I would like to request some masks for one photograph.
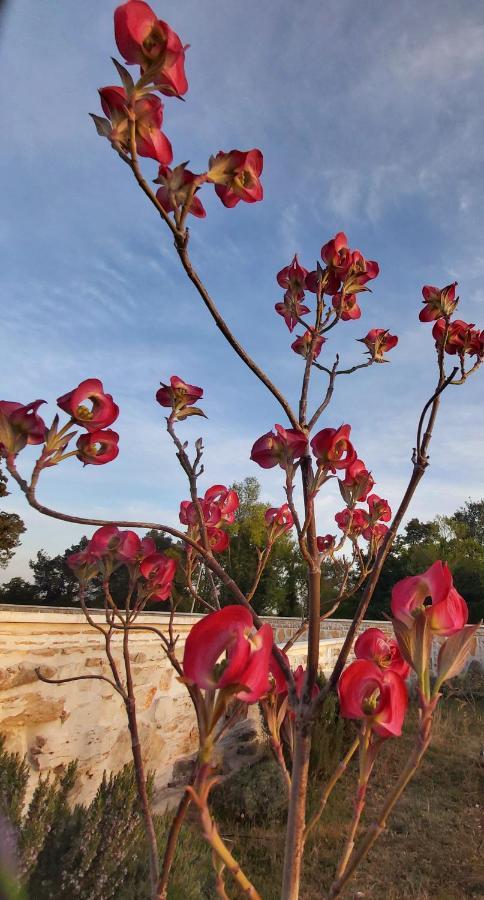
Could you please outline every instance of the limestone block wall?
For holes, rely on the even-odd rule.
[[[129,733],[126,728],[124,707],[121,698],[105,681],[88,679],[60,685],[49,685],[38,680],[35,670],[39,666],[46,677],[60,679],[76,675],[111,675],[104,655],[102,636],[88,625],[81,611],[55,608],[0,606],[0,731],[6,735],[8,749],[27,755],[33,771],[32,790],[37,773],[59,774],[71,759],[79,759],[79,775],[76,799],[85,803],[93,796],[104,771],[115,772],[130,759]],[[155,798],[160,808],[165,802],[178,769],[196,748],[196,724],[187,692],[166,660],[159,640],[152,632],[134,632],[130,639],[141,742],[146,766],[156,770]],[[348,628],[348,620],[329,620],[321,626],[321,669],[330,673]],[[277,643],[282,644],[300,627],[299,619],[267,618],[272,625]],[[179,634],[178,653],[182,656],[185,637],[198,616],[183,613],[177,617],[175,627]],[[290,653],[291,665],[305,664],[305,641],[294,643]],[[167,616],[161,613],[142,613],[142,623],[163,629]],[[480,631],[473,649],[474,656],[484,662],[484,629]],[[114,656],[121,662],[121,646],[114,641]],[[385,623],[365,622],[363,627],[374,625],[391,630]],[[94,611],[93,620],[103,622],[103,614]]]

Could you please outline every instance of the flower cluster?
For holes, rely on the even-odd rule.
[[[190,213],[202,219],[207,213],[196,194],[204,183],[214,183],[216,193],[226,207],[232,208],[241,201],[252,203],[263,199],[263,190],[260,178],[263,166],[263,158],[260,149],[220,151],[210,157],[207,171],[200,174],[193,173],[182,163],[170,169],[173,158],[172,144],[162,130],[164,105],[154,91],[166,96],[180,98],[189,90],[185,70],[185,54],[187,46],[166,22],[159,19],[149,5],[141,0],[128,0],[114,11],[114,25],[116,44],[126,64],[139,66],[139,80],[135,83],[129,72],[119,62],[113,60],[123,85],[108,85],[99,90],[102,109],[106,118],[91,114],[99,135],[106,138],[126,161],[136,164],[136,156],[151,158],[159,163],[157,202],[166,214],[174,213],[177,220],[179,214]]]
[[[120,531],[116,525],[105,525],[96,531],[85,549],[68,557],[66,562],[83,585],[96,576],[101,576],[106,580],[118,568],[123,565],[128,568],[131,581],[137,583],[139,600],[165,601],[170,597],[177,564],[174,559],[157,551],[154,541],[150,538],[140,539],[136,533],[130,530]]]
[[[372,493],[366,499],[368,511],[360,507],[355,507],[356,496],[351,505],[335,515],[335,520],[339,528],[353,540],[357,540],[358,536],[363,536],[365,540],[369,541],[372,550],[376,551],[389,529],[384,523],[390,521],[392,516],[391,509],[387,501]],[[343,492],[347,490],[343,482],[339,482]]]
[[[52,466],[68,456],[76,456],[84,464],[102,465],[115,459],[119,452],[118,445],[119,435],[108,427],[117,419],[119,410],[111,395],[105,393],[102,382],[98,379],[91,378],[83,381],[74,389],[57,399],[57,403],[61,410],[69,416],[68,422],[58,431],[58,415],[49,430],[36,410],[46,401],[38,400],[25,406],[16,402],[0,401],[0,451],[7,455],[15,455],[28,444],[45,444],[40,458],[42,466]],[[68,432],[72,426],[81,426],[86,432],[78,437],[76,445],[77,449],[67,454],[63,453],[76,432]]]
[[[229,533],[221,529],[223,524],[232,525],[235,520],[235,513],[239,506],[239,497],[235,490],[228,489],[223,485],[214,485],[205,492],[204,498],[196,501],[182,501],[180,505],[179,519],[182,524],[188,526],[188,534],[193,540],[198,540],[200,536],[202,519],[205,527],[209,546],[212,551],[219,553],[225,551],[229,545]]]
[[[482,362],[484,358],[484,331],[460,319],[450,320],[456,309],[459,299],[456,295],[457,282],[454,282],[441,289],[430,285],[425,285],[422,290],[424,306],[419,315],[420,322],[434,322],[432,332],[437,350],[442,351],[450,355],[456,355],[460,358],[462,374],[464,375],[465,356],[476,357],[476,363]]]
[[[57,402],[59,407],[70,416],[71,423],[86,428],[86,434],[80,436],[77,442],[77,455],[84,465],[89,464],[101,465],[111,461],[116,458],[119,452],[118,445],[119,435],[107,427],[115,421],[119,414],[119,408],[114,402],[112,396],[105,393],[102,382],[97,379],[87,379],[79,384],[77,388],[58,398]]]

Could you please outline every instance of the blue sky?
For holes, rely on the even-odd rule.
[[[320,427],[351,422],[356,450],[374,472],[378,492],[396,506],[408,477],[416,419],[435,382],[432,327],[418,323],[421,285],[459,282],[461,318],[483,324],[484,130],[481,101],[484,85],[484,10],[479,0],[458,4],[441,0],[359,3],[355,0],[245,3],[186,0],[153,6],[191,46],[186,65],[190,87],[184,103],[166,100],[164,129],[173,143],[176,162],[189,159],[195,172],[205,169],[209,155],[221,149],[260,147],[264,155],[264,202],[226,210],[208,186],[202,192],[208,218],[191,222],[191,256],[235,333],[295,404],[304,362],[290,350],[291,337],[273,306],[282,297],[274,276],[298,252],[305,267],[313,269],[322,244],[338,230],[346,230],[352,246],[380,262],[381,275],[362,302],[363,318],[333,330],[320,359],[332,362],[336,350],[349,365],[362,360],[362,345],[354,342],[372,327],[386,327],[401,337],[390,364],[338,379],[334,400]],[[115,53],[111,0],[63,3],[10,0],[0,30],[0,104],[2,112],[2,146],[0,244],[2,261],[1,397],[25,402],[44,397],[53,416],[56,398],[87,377],[99,377],[119,404],[120,457],[109,466],[84,468],[74,459],[44,474],[38,496],[51,505],[83,515],[144,518],[173,524],[187,488],[164,430],[163,414],[153,399],[158,383],[175,373],[205,388],[207,421],[187,422],[179,431],[190,440],[204,433],[206,475],[201,487],[258,475],[268,501],[283,502],[281,470],[265,473],[248,460],[253,441],[277,422],[286,424],[272,399],[226,346],[178,266],[168,234],[119,159],[96,134],[87,112],[98,112],[97,87],[117,82],[110,58]],[[451,512],[467,498],[483,496],[482,373],[468,383],[447,393],[433,443],[430,467],[410,512],[423,518]],[[3,508],[21,513],[28,527],[22,546],[2,578],[28,574],[27,560],[41,547],[57,553],[87,531],[46,519],[29,510],[14,487]],[[333,515],[343,504],[333,486],[318,498],[319,533],[333,530]],[[314,380],[312,399],[316,402],[325,385],[323,374]],[[32,456],[28,450],[18,461],[27,472]],[[155,163],[146,162],[145,173],[155,178]]]

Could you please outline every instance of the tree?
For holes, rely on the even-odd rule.
[[[0,511],[0,568],[5,568],[13,556],[16,548],[20,545],[20,535],[24,533],[26,529],[23,521],[17,514]],[[6,478],[0,469],[0,499],[8,495]]]
[[[484,544],[484,499],[474,501],[469,498],[461,508],[454,514],[453,518],[456,522],[467,526],[469,536],[473,538],[481,544]]]
[[[38,594],[36,586],[20,577],[14,577],[11,580],[0,586],[0,603],[5,604],[30,605],[38,603]]]

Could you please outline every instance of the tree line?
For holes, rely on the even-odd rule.
[[[383,619],[389,614],[391,586],[402,578],[422,571],[438,559],[446,560],[453,573],[455,586],[468,602],[471,622],[484,617],[484,500],[469,500],[451,516],[437,516],[426,523],[416,518],[409,521],[396,541],[384,567],[368,612],[368,618]],[[16,576],[0,587],[0,603],[75,607],[78,603],[78,582],[66,563],[67,556],[85,548],[88,538],[84,538],[56,556],[51,556],[41,549],[30,563],[32,582]],[[264,547],[266,530],[264,514],[268,504],[261,501],[261,486],[254,476],[231,486],[239,493],[240,503],[234,524],[230,526],[231,538],[229,548],[221,557],[221,562],[244,592],[250,590],[257,568],[257,551]],[[259,614],[304,617],[306,592],[305,573],[297,543],[290,532],[276,542],[269,562],[260,580],[253,603]],[[0,516],[0,568],[7,565],[20,541],[25,526],[18,515],[2,512]],[[322,591],[322,610],[329,607],[337,593],[341,575],[341,561],[329,559],[325,564]],[[155,532],[149,532],[158,549],[177,559],[183,553],[183,545]],[[182,579],[178,573],[174,588],[179,611],[192,611],[193,602]],[[359,593],[341,604],[335,616],[345,618],[352,617]],[[93,581],[86,601],[93,607],[101,607],[103,603],[100,585]],[[198,591],[202,597],[209,598],[209,585],[203,568],[198,575]],[[114,577],[113,591],[123,597],[125,572],[124,566]],[[218,584],[219,598],[222,605],[231,601],[225,587]],[[6,482],[0,471],[0,497],[6,495]],[[153,603],[150,608],[164,610],[168,603]]]

